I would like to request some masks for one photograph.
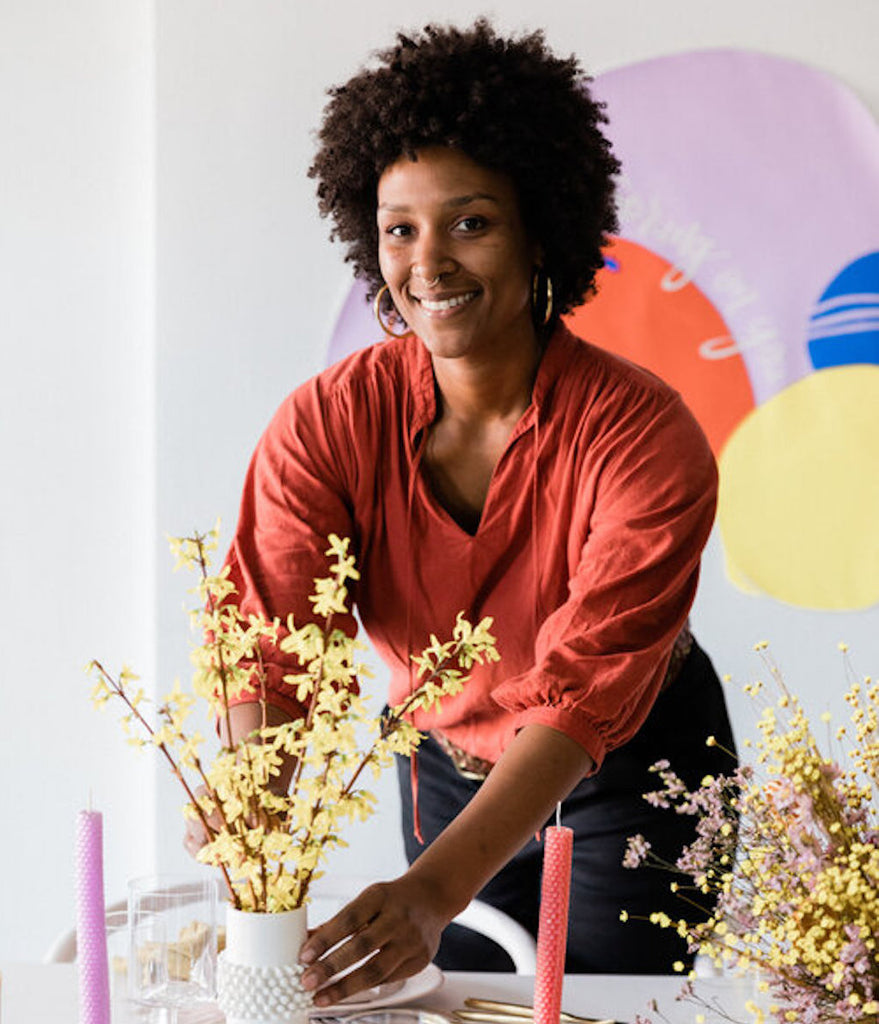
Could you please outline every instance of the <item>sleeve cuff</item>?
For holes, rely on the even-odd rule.
[[[536,705],[517,712],[513,725],[516,731],[532,724],[541,724],[561,732],[579,744],[591,758],[593,763],[588,775],[594,775],[599,769],[607,752],[606,744],[589,717],[575,708],[564,708],[541,705]]]

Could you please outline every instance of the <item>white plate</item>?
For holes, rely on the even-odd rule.
[[[368,992],[355,995],[342,1003],[324,1007],[315,1007],[310,1011],[312,1016],[327,1016],[335,1014],[349,1015],[355,1012],[367,1012],[374,1009],[398,1005],[414,1001],[423,997],[439,988],[443,983],[443,974],[439,967],[431,963],[419,973],[407,979],[398,987],[394,982],[386,987],[380,985],[375,995]]]

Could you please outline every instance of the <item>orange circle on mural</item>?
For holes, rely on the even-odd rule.
[[[753,392],[746,368],[722,315],[693,281],[683,281],[672,264],[638,243],[616,238],[605,251],[607,264],[597,275],[597,295],[564,319],[573,332],[586,340],[649,369],[679,391],[704,430],[716,456],[736,426],[754,406]]]

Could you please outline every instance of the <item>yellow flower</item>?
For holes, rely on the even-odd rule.
[[[100,706],[115,698],[127,705],[122,727],[144,733],[130,735],[129,742],[162,748],[188,792],[183,814],[188,818],[210,817],[215,832],[199,854],[199,860],[222,868],[237,907],[273,912],[301,906],[327,852],[346,844],[340,830],[349,822],[364,820],[375,809],[375,796],[361,786],[367,770],[374,773],[393,764],[393,753],[410,753],[422,737],[405,717],[418,707],[433,708],[445,697],[460,691],[473,664],[499,659],[489,617],[474,625],[459,614],[449,641],[435,636],[416,661],[422,684],[381,722],[366,722],[371,740],[361,749],[360,728],[368,717],[357,688],[372,674],[357,658],[364,646],[331,624],[334,615],[348,613],[346,582],[360,578],[348,539],[329,537],[329,576],[315,581],[311,602],[319,621],[299,626],[288,616],[285,631],[278,620],[240,612],[228,568],[211,573],[209,552],[217,547],[218,531],[170,541],[176,561],[199,575],[195,591],[199,604],[190,617],[205,639],[193,651],[192,693],[185,693],[178,682],[155,711],[156,724],[148,724],[143,690],[136,686],[137,675],[125,665],[116,680],[92,662],[93,700]],[[187,732],[186,723],[197,697],[204,700],[210,713],[222,720],[231,702],[243,696],[265,703],[265,655],[275,647],[299,661],[299,670],[284,678],[310,711],[293,722],[259,728],[232,748],[223,748],[202,767],[200,751],[205,740],[198,731]],[[284,756],[294,759],[297,765],[289,793],[276,790]]]

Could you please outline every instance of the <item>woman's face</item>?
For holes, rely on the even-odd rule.
[[[416,162],[404,156],[384,170],[378,185],[379,263],[398,311],[435,357],[485,359],[501,357],[515,345],[537,345],[530,312],[531,280],[539,249],[527,239],[512,182],[504,175],[486,168],[459,152],[441,147],[419,151]]]

